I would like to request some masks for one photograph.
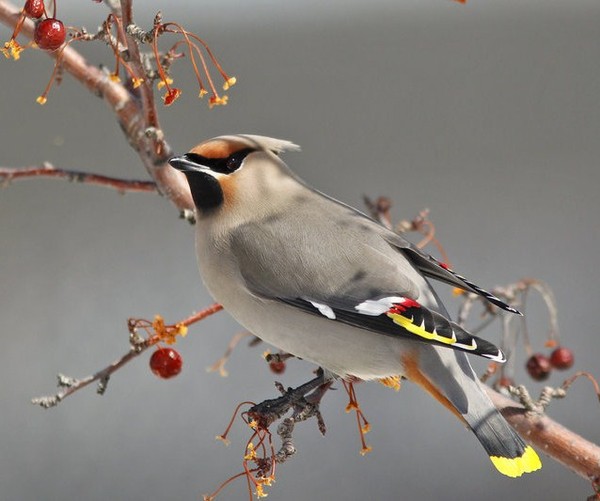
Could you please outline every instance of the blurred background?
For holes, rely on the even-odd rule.
[[[597,314],[600,271],[596,263],[599,244],[600,130],[600,4],[595,0],[472,0],[465,6],[447,0],[259,2],[137,1],[137,21],[148,28],[157,9],[207,40],[227,70],[238,78],[227,107],[210,110],[200,100],[188,62],[179,60],[173,73],[184,94],[173,107],[159,107],[165,134],[177,153],[186,151],[200,140],[225,133],[256,133],[294,140],[304,151],[286,155],[287,163],[310,184],[360,209],[363,195],[393,198],[395,219],[411,218],[426,207],[455,268],[485,288],[529,277],[542,279],[555,289],[562,343],[575,351],[576,368],[600,376]],[[126,318],[160,315],[174,322],[211,303],[197,275],[192,231],[167,201],[149,193],[121,195],[102,188],[41,179],[16,182],[0,192],[0,402],[0,498],[8,500],[194,500],[241,470],[241,455],[250,431],[237,421],[229,449],[217,441],[238,402],[275,397],[274,379],[293,387],[311,378],[312,365],[291,360],[283,376],[272,375],[260,355],[266,347],[236,349],[226,379],[206,371],[240,327],[224,312],[196,325],[176,346],[184,358],[184,372],[170,381],[159,380],[148,369],[148,352],[114,375],[103,398],[89,387],[47,412],[31,404],[29,398],[54,392],[56,372],[81,377],[105,366],[128,349]],[[588,483],[546,458],[542,472],[513,481],[496,473],[475,438],[440,405],[408,382],[398,394],[375,383],[357,386],[358,398],[373,428],[367,438],[374,452],[361,458],[355,418],[343,412],[347,399],[344,391],[330,392],[321,407],[329,432],[321,438],[313,421],[296,427],[297,456],[280,468],[269,498],[290,501],[309,499],[349,500],[584,499],[592,493]],[[0,61],[1,166],[26,166],[48,161],[58,166],[132,178],[147,176],[106,106],[66,75],[43,108],[36,104],[53,66],[42,52],[27,51],[18,62]],[[552,404],[548,414],[595,442],[600,442],[599,407],[590,384],[580,381],[566,399]],[[106,8],[96,3],[59,0],[58,13],[66,24],[94,29],[107,16]],[[542,351],[549,324],[541,301],[533,299],[527,314],[535,351]],[[104,45],[77,45],[92,62],[113,65],[111,55]],[[517,379],[536,393],[543,387],[526,376],[523,351],[519,352]],[[237,480],[220,499],[247,499],[245,480]],[[455,312],[457,304],[446,286],[439,288]],[[496,323],[485,332],[492,341],[500,338]],[[559,386],[566,373],[555,373],[549,383]],[[0,40],[7,41],[11,31],[1,26]]]

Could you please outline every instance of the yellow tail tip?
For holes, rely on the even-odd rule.
[[[520,477],[524,473],[530,473],[540,469],[542,465],[539,457],[532,447],[527,446],[523,452],[522,456],[514,458],[510,458],[495,456],[490,456],[491,461],[499,472],[507,476],[514,478]]]

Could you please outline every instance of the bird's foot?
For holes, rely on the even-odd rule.
[[[296,423],[304,421],[312,417],[316,417],[320,433],[325,434],[326,428],[319,407],[321,400],[336,378],[331,374],[319,369],[316,378],[296,388],[285,389],[281,383],[275,383],[282,396],[275,399],[266,400],[250,408],[247,414],[248,418],[256,423],[256,430],[267,430],[270,425],[282,418],[288,411],[293,410],[292,415],[282,420],[277,429],[277,433],[281,440],[281,448],[272,456],[255,459],[259,475],[267,476],[267,473],[273,469],[274,463],[283,463],[296,453],[292,434]]]
[[[292,408],[294,412],[291,418],[295,422],[300,422],[316,415],[321,433],[325,433],[325,428],[319,410],[320,401],[335,380],[335,376],[319,368],[315,378],[295,388],[285,389],[281,383],[275,383],[278,390],[282,393],[281,397],[266,400],[250,408],[247,413],[248,417],[256,422],[260,428],[267,429],[271,424],[280,419]]]

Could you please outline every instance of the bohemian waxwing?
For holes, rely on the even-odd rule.
[[[340,377],[370,380],[402,375],[421,386],[471,428],[498,470],[511,478],[540,469],[540,458],[510,427],[491,402],[470,365],[466,352],[504,363],[504,353],[489,342],[471,334],[452,321],[427,279],[432,278],[480,295],[499,308],[514,313],[520,313],[362,213],[311,188],[293,174],[278,156],[285,151],[299,151],[299,146],[287,141],[252,135],[230,135],[204,141],[183,156],[172,158],[169,164],[186,174],[196,208],[196,249],[201,275],[212,296],[244,327],[263,340],[284,351],[314,363]]]

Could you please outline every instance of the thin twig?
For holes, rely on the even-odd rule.
[[[134,180],[130,180],[101,175],[82,171],[66,169],[59,169],[48,163],[45,163],[41,166],[29,166],[21,168],[14,168],[0,167],[0,185],[5,186],[14,180],[25,179],[37,177],[46,177],[62,179],[73,182],[92,184],[115,189],[122,193],[127,192],[157,192],[156,183],[152,181]]]
[[[569,389],[572,384],[578,379],[584,377],[588,379],[592,384],[597,397],[600,402],[600,386],[594,377],[589,373],[585,371],[578,371],[572,376],[563,382],[561,388],[565,391]]]
[[[93,374],[80,379],[71,378],[62,374],[58,374],[58,386],[62,389],[53,395],[33,398],[31,402],[45,408],[50,408],[55,406],[69,396],[98,380],[98,385],[97,392],[103,395],[111,375],[152,346],[165,339],[160,333],[155,333],[144,339],[135,330],[140,321],[135,321],[129,320],[130,332],[130,350],[124,355],[104,368]],[[186,327],[203,319],[223,309],[220,304],[216,303],[174,325],[173,327],[185,326]],[[150,321],[145,323],[151,325]]]
[[[223,306],[218,303],[215,303],[208,307],[198,312],[183,320],[180,324],[187,326],[191,325],[208,317],[222,310],[223,310]]]
[[[390,211],[392,206],[392,201],[386,197],[379,197],[373,202],[370,198],[363,194],[363,200],[371,216],[381,224],[391,230],[392,227]]]
[[[233,351],[237,345],[242,339],[246,337],[253,336],[250,332],[244,331],[235,334],[229,343],[223,356],[222,356],[213,364],[206,368],[207,372],[213,372],[218,371],[221,377],[228,377],[228,372],[225,368],[225,365],[229,359]]]
[[[103,369],[89,376],[79,379],[68,378],[61,374],[58,375],[58,386],[64,389],[53,395],[33,398],[31,402],[45,408],[50,408],[55,406],[69,396],[96,381],[101,381],[105,383],[101,387],[105,388],[107,382],[111,375],[152,345],[144,342],[140,347],[140,349],[132,348],[124,355]]]

